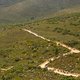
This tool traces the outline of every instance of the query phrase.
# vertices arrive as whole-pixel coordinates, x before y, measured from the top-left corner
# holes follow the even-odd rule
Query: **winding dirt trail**
[[[39,65],[40,68],[45,69],[45,68],[49,71],[53,71],[53,72],[61,75],[68,76],[79,77],[80,75],[80,74],[76,73],[71,73],[67,71],[60,69],[55,68],[53,67],[49,67],[47,66],[50,62],[60,58],[60,56],[56,57],[55,57],[48,59],[50,60],[47,60],[43,63]],[[62,55],[63,57],[71,54],[75,54],[73,52],[69,52],[67,53],[66,53]]]
[[[53,57],[47,60],[43,63],[39,65],[41,68],[46,68],[46,66],[49,62],[50,64],[50,61],[53,61],[58,59],[62,56],[57,56],[59,57]],[[66,53],[62,55],[63,57],[71,54],[75,54],[71,52],[67,52],[69,53]]]
[[[49,71],[53,71],[53,72],[61,75],[68,76],[79,77],[80,75],[80,74],[76,73],[71,73],[67,71],[61,69],[57,69],[53,67],[53,68],[47,66],[48,63],[49,65],[50,61],[53,61],[60,58],[61,56],[57,56],[59,57],[54,57],[47,60],[43,63],[38,66],[42,69],[46,69],[45,68]],[[80,53],[80,50],[79,50],[75,48],[70,47],[66,45],[63,43],[56,41],[55,42],[56,44],[66,48],[70,50],[70,52],[66,53],[65,52],[62,56],[65,56],[76,53]],[[31,31],[27,29],[22,29],[22,30],[27,32],[33,35],[42,39],[50,42],[51,40],[39,35],[38,34]]]

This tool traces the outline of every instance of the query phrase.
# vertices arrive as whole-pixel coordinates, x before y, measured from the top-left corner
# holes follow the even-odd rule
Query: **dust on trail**
[[[43,63],[38,66],[42,69],[46,69],[45,68],[49,71],[53,71],[53,72],[61,75],[68,76],[79,77],[80,75],[80,74],[76,73],[71,73],[67,71],[61,69],[57,69],[53,67],[53,68],[47,66],[48,63],[49,65],[50,61],[53,61],[60,58],[62,56],[57,56],[59,57],[54,57],[47,60]],[[66,45],[63,43],[56,41],[55,42],[56,44],[66,48],[70,50],[71,51],[62,55],[63,57],[68,55],[76,53],[80,53],[80,50],[79,50],[75,48],[70,47]],[[39,35],[38,34],[31,31],[27,29],[22,29],[22,30],[27,32],[33,35],[42,39],[50,42],[51,40]]]

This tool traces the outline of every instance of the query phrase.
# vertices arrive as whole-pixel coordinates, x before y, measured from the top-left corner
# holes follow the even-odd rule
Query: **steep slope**
[[[76,6],[80,4],[80,0],[43,0],[45,1],[41,0],[22,0],[24,1],[18,0],[1,0],[0,3],[1,3],[0,8],[0,22],[13,22],[22,21],[28,19],[28,20],[33,19],[37,17],[43,17],[47,15],[48,14],[53,13],[60,10],[74,6]]]

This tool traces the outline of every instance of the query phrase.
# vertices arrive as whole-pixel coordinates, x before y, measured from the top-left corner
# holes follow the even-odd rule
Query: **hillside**
[[[20,80],[24,79],[25,80],[29,80],[34,79],[32,80],[37,80],[41,79],[42,80],[49,80],[50,77],[47,76],[52,75],[52,79],[53,78],[56,80],[57,80],[56,76],[54,77],[55,74],[53,73],[48,72],[47,70],[43,70],[38,67],[38,65],[45,61],[47,59],[53,56],[54,56],[58,55],[56,54],[56,50],[58,50],[58,52],[62,52],[63,53],[68,51],[68,50],[62,47],[57,47],[55,43],[50,43],[34,36],[24,31],[20,28],[16,26],[17,27],[6,27],[8,28],[4,27],[0,28],[0,73],[1,71],[0,75],[0,79],[3,80],[5,79],[14,80],[12,79],[16,80]],[[44,78],[40,78],[43,76],[44,76]],[[50,46],[49,47],[49,48],[46,47]]]
[[[38,20],[31,23],[25,23],[9,25],[4,26],[0,26],[0,80],[80,80],[80,62],[79,64],[80,58],[80,12],[78,11],[67,13],[65,11],[63,12],[67,14],[61,14],[61,11],[59,14],[61,15],[57,15],[53,17],[41,20]],[[75,54],[76,53],[78,54]]]
[[[80,12],[73,12],[68,14],[66,13],[67,14],[62,14],[58,13],[61,15],[57,15],[52,18],[49,18],[42,20],[37,21],[28,25],[26,25],[27,28],[35,32],[37,32],[37,33],[42,35],[53,40],[55,39],[56,40],[61,41],[70,45],[71,46],[75,47],[80,49],[80,45],[79,47],[80,43]],[[45,32],[46,30],[46,34]]]
[[[68,8],[75,6],[76,6],[80,5],[80,0],[43,0],[45,1],[41,0],[0,0],[0,23],[6,23],[17,22],[15,23],[19,22],[23,22],[27,20],[27,21],[32,20],[34,20],[36,18],[43,17],[47,15],[52,14],[60,10]]]

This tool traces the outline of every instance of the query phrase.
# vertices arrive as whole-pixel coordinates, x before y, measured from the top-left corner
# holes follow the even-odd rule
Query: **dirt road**
[[[49,71],[53,71],[53,72],[61,75],[68,76],[79,77],[80,75],[80,74],[76,73],[71,73],[67,71],[61,69],[57,69],[53,67],[53,68],[47,66],[48,63],[49,65],[50,61],[53,61],[60,58],[60,56],[59,56],[57,57],[54,58],[54,57],[47,60],[43,63],[39,65],[40,68],[45,69],[45,68]],[[70,52],[66,53],[65,53],[61,56],[65,56],[76,53],[80,53],[80,50],[79,50],[75,48],[70,47],[63,43],[56,41],[55,42],[56,44],[60,46],[64,47],[70,50]],[[26,29],[22,29],[22,30],[27,32],[35,36],[47,41],[51,41],[51,40],[39,35],[38,34],[33,32],[30,30]]]
[[[7,68],[1,68],[1,71],[7,71],[13,68],[13,66],[11,66]]]
[[[79,50],[75,48],[70,47],[67,45],[63,43],[56,41],[55,42],[56,44],[66,48],[70,50],[72,52],[76,53],[80,53],[80,50]],[[51,40],[46,38],[42,36],[37,34],[38,33],[35,33],[30,30],[26,29],[22,29],[22,30],[27,32],[35,36],[47,41],[51,41]]]

